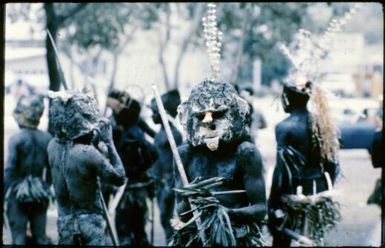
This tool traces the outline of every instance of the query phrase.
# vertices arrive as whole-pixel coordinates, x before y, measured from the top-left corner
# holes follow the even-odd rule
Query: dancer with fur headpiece
[[[58,213],[57,226],[59,237],[59,245],[88,245],[111,246],[115,240],[105,207],[101,192],[101,181],[119,186],[124,184],[126,175],[121,161],[113,143],[111,124],[108,119],[101,117],[94,95],[86,91],[82,92],[62,91],[49,93],[52,100],[50,110],[55,137],[50,142],[48,147],[49,163],[51,167],[54,186],[58,204]]]

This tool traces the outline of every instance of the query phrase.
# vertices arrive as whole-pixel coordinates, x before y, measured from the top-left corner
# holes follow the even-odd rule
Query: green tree
[[[229,43],[238,43],[235,50],[229,51],[224,48],[225,55],[235,58],[233,65],[233,82],[248,83],[252,81],[252,69],[254,60],[258,58],[262,60],[262,84],[268,85],[273,78],[280,79],[287,74],[288,66],[288,62],[284,55],[279,52],[276,46],[277,42],[289,42],[292,36],[304,23],[310,21],[307,10],[309,3],[233,3],[231,4],[221,4],[219,10],[219,22],[220,28],[225,34]]]

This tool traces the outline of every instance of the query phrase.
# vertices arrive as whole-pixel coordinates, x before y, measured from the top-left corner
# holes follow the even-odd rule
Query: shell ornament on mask
[[[39,125],[40,119],[43,114],[44,110],[44,97],[39,95],[33,95],[28,97],[24,96],[23,96],[18,100],[17,105],[14,111],[13,112],[13,116],[17,122],[19,126],[24,127],[35,128]]]
[[[91,94],[86,92],[67,92],[50,92],[49,96],[52,100],[50,110],[51,120],[54,127],[55,133],[56,136],[61,139],[72,140],[89,133],[94,130],[98,130],[101,117],[95,97]]]
[[[240,97],[235,89],[231,84],[224,82],[205,80],[193,89],[187,101],[181,104],[178,109],[180,121],[187,133],[187,139],[190,145],[195,147],[200,146],[206,146],[212,151],[217,150],[220,143],[233,143],[248,137],[249,133],[249,128],[247,124],[250,118],[250,111],[248,103]]]

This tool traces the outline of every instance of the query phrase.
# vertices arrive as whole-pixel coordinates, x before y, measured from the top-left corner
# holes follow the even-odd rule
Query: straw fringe
[[[323,159],[329,161],[335,161],[337,158],[337,152],[339,148],[339,143],[337,137],[337,131],[331,117],[331,113],[329,105],[326,98],[325,93],[318,85],[314,85],[314,87],[310,96],[312,102],[314,106],[314,113],[312,122],[312,126],[313,134],[320,145],[321,154]]]

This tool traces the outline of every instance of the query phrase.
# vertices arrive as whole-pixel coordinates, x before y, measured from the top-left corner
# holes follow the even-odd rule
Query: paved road
[[[340,158],[342,177],[337,181],[335,189],[341,192],[335,199],[341,204],[342,221],[334,231],[327,234],[325,244],[329,246],[380,246],[380,241],[381,231],[380,222],[381,212],[379,206],[367,205],[366,201],[373,189],[376,179],[381,176],[381,171],[371,166],[369,154],[366,150],[342,150],[340,153]],[[274,114],[274,107],[271,106],[271,99],[260,103],[261,109],[263,109],[268,123],[267,129],[261,130],[258,136],[257,145],[263,155],[265,171],[266,188],[268,193],[270,188],[272,172],[274,167],[275,157],[274,126],[276,122],[284,117],[282,113]],[[51,206],[48,213],[47,233],[54,243],[57,242],[56,219],[56,206]],[[159,246],[166,246],[164,234],[159,221],[158,207],[155,204],[155,226],[154,245]],[[6,149],[7,137],[17,130],[15,127],[9,128],[5,127],[5,151]],[[10,244],[11,240],[8,231],[3,228],[3,244]],[[151,225],[148,224],[146,230],[150,236]],[[268,241],[272,239],[266,231],[266,237]]]

